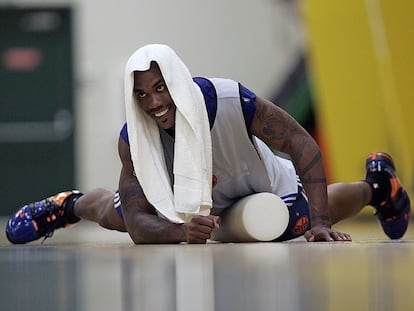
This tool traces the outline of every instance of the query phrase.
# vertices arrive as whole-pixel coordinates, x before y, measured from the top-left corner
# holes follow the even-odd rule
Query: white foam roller
[[[256,193],[248,196],[238,201],[231,207],[227,209],[222,215],[220,228],[214,230],[211,239],[224,242],[242,242],[269,241],[273,240],[281,236],[288,226],[289,220],[289,212],[287,207],[280,197],[271,193]]]

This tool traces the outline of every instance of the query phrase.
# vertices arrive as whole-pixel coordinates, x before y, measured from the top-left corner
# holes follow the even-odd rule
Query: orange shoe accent
[[[389,154],[381,152],[376,152],[369,154],[367,158],[367,160],[373,161],[377,159],[377,157],[382,157],[387,158],[392,164],[393,162],[393,160]]]
[[[394,177],[396,178],[390,178],[391,188],[391,198],[395,198],[398,193],[398,191],[401,187],[401,185],[398,177]]]
[[[377,154],[388,159],[388,161],[389,159],[392,164],[393,162],[393,160],[389,154],[380,152]]]
[[[70,191],[68,192],[63,192],[59,193],[54,196],[51,197],[51,198],[54,202],[60,206],[61,206],[66,198],[72,194],[72,192]]]
[[[382,152],[375,152],[370,154],[369,153],[368,158],[371,158],[371,160],[376,160],[378,156],[379,157],[384,157],[391,161],[392,163],[393,161],[390,155],[386,153]]]

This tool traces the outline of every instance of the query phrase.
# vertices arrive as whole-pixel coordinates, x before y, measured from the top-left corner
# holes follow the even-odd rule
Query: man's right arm
[[[177,243],[181,242],[196,243],[205,243],[210,237],[212,231],[219,221],[216,216],[194,216],[190,222],[183,224],[172,223],[165,219],[158,216],[154,207],[148,202],[140,185],[135,175],[129,147],[120,136],[118,144],[119,155],[122,163],[122,168],[119,183],[119,190],[121,199],[123,215],[127,230],[135,244],[154,243]]]

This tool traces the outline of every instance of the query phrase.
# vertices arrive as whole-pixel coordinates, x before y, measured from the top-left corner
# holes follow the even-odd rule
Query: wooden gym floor
[[[414,303],[414,230],[411,225],[403,239],[396,241],[388,240],[373,217],[365,216],[339,224],[336,229],[351,233],[354,241],[350,243],[308,243],[302,238],[286,243],[255,243],[233,244],[209,243],[205,245],[150,245],[134,246],[126,234],[107,231],[92,223],[82,222],[68,229],[57,230],[54,235],[43,244],[36,242],[27,245],[13,246],[8,243],[4,234],[0,234],[0,311],[23,310],[68,310],[72,311],[115,310],[129,311],[144,310],[180,310],[254,311],[265,310],[354,310],[412,310]],[[3,233],[6,219],[1,219],[0,224]]]

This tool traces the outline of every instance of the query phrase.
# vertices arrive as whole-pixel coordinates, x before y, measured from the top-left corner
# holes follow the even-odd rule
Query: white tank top
[[[213,159],[213,177],[216,182],[212,192],[213,200],[212,214],[220,214],[223,209],[229,207],[241,198],[254,193],[263,192],[271,192],[281,197],[288,206],[292,205],[302,188],[297,176],[296,171],[291,161],[275,155],[269,147],[257,137],[249,136],[242,110],[241,100],[251,100],[247,98],[240,98],[239,84],[233,80],[213,78],[209,80],[213,83],[217,97],[217,112],[211,132]],[[174,139],[164,131],[160,130],[166,162],[169,173],[172,179],[172,168],[174,149]]]
[[[250,99],[240,98],[239,84],[233,80],[221,79],[210,79],[215,86],[217,97],[217,112],[215,121],[211,132],[213,156],[213,174],[217,179],[217,183],[213,190],[213,213],[219,213],[219,209],[226,208],[242,197],[259,192],[272,192],[281,197],[289,205],[293,204],[299,190],[297,174],[292,162],[283,158],[276,156],[268,146],[258,138],[254,136],[250,139],[243,115],[240,101]]]

